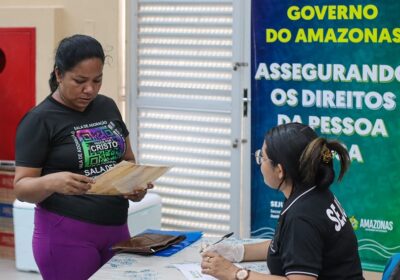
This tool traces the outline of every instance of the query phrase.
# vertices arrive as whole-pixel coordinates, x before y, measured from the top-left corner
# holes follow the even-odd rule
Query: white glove
[[[210,251],[215,252],[219,254],[228,260],[232,262],[240,262],[243,260],[244,256],[244,245],[242,244],[233,244],[219,243],[217,244],[208,246],[208,247],[203,250],[206,251]]]

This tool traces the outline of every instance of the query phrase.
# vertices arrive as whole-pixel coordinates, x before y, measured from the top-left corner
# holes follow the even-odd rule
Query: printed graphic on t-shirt
[[[79,168],[84,170],[85,176],[96,176],[106,171],[116,164],[122,156],[125,150],[125,140],[113,122],[108,123],[107,121],[103,121],[77,127],[74,127],[73,136],[76,146],[78,154]]]

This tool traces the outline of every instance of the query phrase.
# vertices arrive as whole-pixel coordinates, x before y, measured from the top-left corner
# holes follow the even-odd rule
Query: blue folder
[[[177,244],[171,246],[154,254],[156,256],[168,257],[178,252],[201,238],[203,233],[200,231],[170,231],[160,230],[148,229],[143,232],[144,233],[169,234],[174,236],[183,235],[187,238]]]

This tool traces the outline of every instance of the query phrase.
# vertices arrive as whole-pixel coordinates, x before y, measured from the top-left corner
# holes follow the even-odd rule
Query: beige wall
[[[0,0],[0,27],[36,27],[36,42],[37,46],[36,53],[36,99],[38,103],[44,99],[49,93],[48,80],[54,61],[54,52],[59,41],[63,37],[78,33],[85,34],[93,36],[100,41],[109,57],[104,68],[104,77],[101,93],[111,97],[119,104],[120,98],[121,81],[122,81],[119,62],[120,57],[119,28],[119,2],[123,0],[39,0]]]

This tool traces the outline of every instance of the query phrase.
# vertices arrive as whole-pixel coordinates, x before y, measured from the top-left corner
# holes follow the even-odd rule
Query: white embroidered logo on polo
[[[335,229],[338,233],[340,231],[345,224],[347,219],[347,216],[340,204],[338,202],[336,198],[335,198],[333,203],[330,206],[330,208],[326,209],[326,213],[329,219],[335,223]]]

